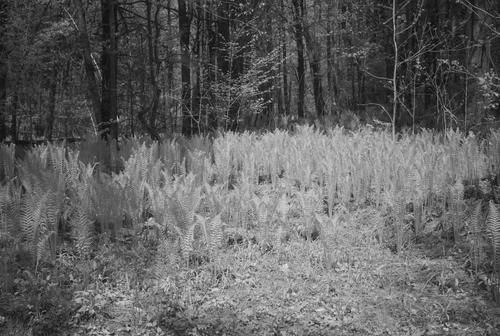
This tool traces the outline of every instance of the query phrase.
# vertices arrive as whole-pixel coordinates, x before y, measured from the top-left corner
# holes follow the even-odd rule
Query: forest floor
[[[368,212],[359,211],[329,227],[325,235],[329,248],[329,257],[325,257],[324,242],[305,240],[298,236],[276,243],[263,232],[251,232],[226,244],[210,262],[199,261],[173,267],[158,268],[158,255],[147,249],[130,248],[126,243],[104,245],[92,259],[84,261],[73,260],[69,254],[61,254],[57,269],[41,267],[37,277],[18,268],[15,274],[3,272],[0,298],[0,335],[289,335],[500,335],[500,307],[493,302],[489,293],[468,270],[460,244],[451,247],[439,236],[428,236],[425,244],[412,244],[397,255],[376,241]]]

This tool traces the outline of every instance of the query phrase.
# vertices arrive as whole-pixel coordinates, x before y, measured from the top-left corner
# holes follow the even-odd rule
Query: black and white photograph
[[[500,336],[500,0],[0,0],[0,336]]]

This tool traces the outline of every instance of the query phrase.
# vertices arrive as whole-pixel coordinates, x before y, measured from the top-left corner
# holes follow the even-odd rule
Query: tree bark
[[[305,114],[305,108],[304,104],[305,96],[305,72],[304,51],[303,32],[303,28],[302,15],[304,7],[303,0],[292,0],[293,7],[294,11],[294,22],[295,30],[294,28],[296,46],[297,48],[297,77],[298,85],[297,108],[297,114],[299,119],[304,118]]]
[[[299,0],[301,1],[300,21],[302,26],[302,30],[306,43],[311,71],[315,106],[317,117],[320,118],[324,116],[324,108],[325,102],[324,102],[322,81],[321,66],[321,51],[318,44],[316,40],[309,30],[309,26],[305,24],[305,7],[303,0]]]
[[[153,140],[160,141],[160,137],[156,129],[156,118],[159,105],[159,100],[161,93],[157,80],[159,64],[157,49],[159,34],[158,28],[153,33],[153,21],[151,0],[146,0],[146,16],[148,59],[148,67],[147,71],[149,74],[149,80],[151,85],[152,97],[148,105],[143,107],[139,113],[138,118],[141,123]],[[158,27],[158,21],[159,6],[157,6],[154,18],[155,28]]]
[[[393,107],[391,124],[392,122],[392,137],[394,141],[396,136],[395,132],[398,102],[397,103],[398,95],[397,79],[398,73],[399,51],[398,46],[397,16],[396,18],[397,11],[397,7],[396,9],[397,4],[396,0],[393,0],[392,5],[392,30],[393,28],[392,34],[394,53],[393,69],[392,80],[392,88],[393,98],[392,105]]]
[[[329,101],[329,105],[330,111],[339,110],[334,108],[337,104],[338,89],[336,77],[335,72],[334,72],[336,60],[334,48],[335,46],[335,21],[332,25],[332,21],[335,17],[335,12],[334,7],[332,1],[329,1],[328,5],[327,16],[326,20],[327,20],[326,48],[327,66],[327,81]]]
[[[7,94],[7,67],[6,60],[7,58],[5,44],[5,37],[2,29],[0,28],[2,31],[0,35],[0,142],[7,137],[7,127],[6,123],[7,117],[7,106],[6,102]],[[0,27],[5,27],[8,18],[7,15],[7,0],[0,0]]]
[[[6,92],[7,88],[6,84],[7,80],[7,73],[6,66],[3,61],[4,57],[0,56],[0,114],[0,142],[6,138],[7,134],[7,127],[6,123],[7,109],[6,99],[7,95]],[[3,50],[0,49],[1,54]]]
[[[173,50],[170,47],[167,53],[167,62],[166,81],[168,96],[168,101],[167,108],[169,112],[170,122],[170,128],[173,133],[176,127],[177,121],[174,117],[174,113],[172,112],[172,108],[174,104],[172,104],[173,98],[172,100],[173,95],[174,85],[174,62],[175,62]],[[171,0],[167,0],[167,21],[168,33],[169,37],[172,33],[172,25],[171,23],[172,19],[172,15]],[[178,111],[175,107],[173,111]]]
[[[87,98],[90,100],[93,114],[97,124],[100,124],[101,120],[100,109],[101,99],[99,89],[98,81],[100,77],[95,60],[92,55],[90,43],[82,0],[73,0],[77,15],[77,26],[79,37],[79,41],[81,45],[87,84]]]
[[[309,57],[309,61],[312,74],[312,80],[314,97],[316,113],[318,118],[324,117],[324,107],[325,103],[324,101],[322,81],[321,68],[321,54],[318,46],[314,39],[311,35],[306,27],[304,27],[304,33],[308,50]]]
[[[185,0],[178,0],[178,18],[180,39],[181,59],[181,77],[182,87],[181,91],[182,117],[183,120],[182,125],[182,133],[189,136],[192,132],[191,99],[191,79],[190,56],[190,34],[191,18],[188,12],[188,6]]]
[[[290,88],[288,76],[287,55],[287,51],[286,34],[287,33],[283,32],[282,45],[282,72],[283,92],[284,110],[284,114],[289,116],[290,112]]]
[[[17,120],[17,112],[19,105],[19,94],[17,90],[19,89],[15,88],[15,91],[13,95],[13,100],[11,108],[11,130],[10,128],[11,142],[16,143],[18,139]]]
[[[45,132],[46,132],[45,136],[48,141],[52,141],[55,116],[56,103],[57,89],[57,81],[58,71],[56,65],[53,66],[49,87],[50,86],[49,96],[48,109],[48,113],[46,121],[46,127]]]
[[[470,55],[467,60],[467,65],[468,71],[474,75],[476,79],[473,84],[469,86],[471,100],[467,109],[474,114],[476,121],[480,121],[485,115],[486,111],[485,100],[481,93],[481,89],[477,83],[479,78],[484,77],[485,73],[490,70],[492,57],[491,52],[491,41],[492,39],[490,27],[494,27],[495,23],[492,20],[490,15],[494,15],[494,10],[493,5],[489,5],[489,1],[473,1],[471,2],[481,10],[470,10],[469,15],[469,40],[470,42],[468,46]]]
[[[99,125],[99,129],[103,138],[108,140],[110,138],[118,140],[117,107],[117,46],[116,21],[117,5],[116,0],[101,0],[102,28],[102,34],[103,46],[101,62],[102,74],[102,83],[101,88],[102,96],[100,110],[101,119]]]

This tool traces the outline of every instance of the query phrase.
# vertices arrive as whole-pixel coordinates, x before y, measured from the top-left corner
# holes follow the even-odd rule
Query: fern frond
[[[209,240],[208,245],[209,253],[213,255],[220,246],[221,246],[223,238],[223,232],[222,227],[223,225],[220,213],[213,218],[209,221]]]
[[[38,242],[36,245],[36,262],[35,271],[37,270],[39,265],[40,261],[45,260],[51,262],[55,257],[55,249],[57,232],[50,230],[44,230],[40,233],[40,237]]]
[[[83,210],[79,208],[75,212],[69,222],[71,231],[72,237],[75,242],[76,247],[78,252],[84,255],[89,254],[92,242],[93,223],[88,217]]]
[[[181,253],[183,257],[185,260],[189,260],[190,253],[193,251],[194,236],[194,232],[196,227],[196,223],[192,223],[186,230],[181,238]]]
[[[4,181],[8,181],[12,180],[15,176],[15,144],[8,145],[4,144],[0,144],[0,184],[4,182]]]
[[[493,248],[493,262],[496,268],[496,271],[500,272],[500,212],[496,204],[491,200],[489,202],[489,209],[488,216],[486,221],[488,234]]]
[[[472,258],[476,272],[481,262],[483,257],[484,239],[484,220],[482,212],[483,201],[479,200],[475,206],[472,214],[469,219],[469,230],[471,245]]]
[[[48,197],[48,193],[46,193],[37,197],[34,195],[26,196],[23,200],[21,208],[21,215],[20,222],[22,231],[29,245],[37,244],[36,243],[40,227],[46,225],[44,215],[44,209],[45,209]]]

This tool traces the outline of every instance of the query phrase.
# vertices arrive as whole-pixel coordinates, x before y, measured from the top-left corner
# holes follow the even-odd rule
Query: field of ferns
[[[443,335],[500,335],[500,132],[494,131],[484,138],[452,131],[440,135],[426,130],[416,135],[401,135],[395,141],[389,133],[366,128],[353,133],[339,128],[324,132],[303,126],[292,133],[281,131],[262,133],[225,133],[214,137],[177,138],[159,143],[133,138],[108,147],[97,138],[76,145],[56,144],[36,146],[19,156],[14,145],[0,145],[0,335]]]

